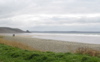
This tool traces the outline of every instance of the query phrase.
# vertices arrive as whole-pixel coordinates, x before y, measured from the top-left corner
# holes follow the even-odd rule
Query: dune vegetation
[[[27,45],[23,44],[19,42],[11,41],[3,39],[3,36],[0,36],[0,44],[3,44],[15,47],[27,50],[38,50],[36,49],[31,47]]]
[[[83,54],[83,48],[82,50],[80,49],[77,50],[76,53],[68,53],[70,52],[65,53],[61,53],[47,52],[39,51],[35,49],[28,46],[24,45],[20,43],[15,43],[17,42],[14,43],[13,41],[9,41],[2,39],[4,37],[0,36],[0,62],[100,62],[100,56],[99,55],[95,55],[93,56],[92,54],[92,57],[89,53],[88,55],[87,52]],[[32,50],[34,51],[29,51]]]
[[[83,47],[82,48],[78,48],[75,52],[75,53],[86,54],[87,54],[91,56],[96,56],[100,58],[100,50],[98,51],[99,50],[95,50],[91,48],[88,48],[84,47],[86,48]]]

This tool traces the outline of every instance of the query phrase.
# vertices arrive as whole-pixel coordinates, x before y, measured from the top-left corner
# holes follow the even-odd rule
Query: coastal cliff
[[[0,27],[0,33],[26,33],[26,32],[20,29],[16,28],[4,27]]]

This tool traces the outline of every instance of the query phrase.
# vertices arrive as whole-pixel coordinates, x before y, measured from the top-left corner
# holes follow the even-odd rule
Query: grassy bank
[[[9,46],[2,44],[0,44],[0,62],[100,62],[100,58],[98,57],[94,57],[87,55],[78,54],[66,53],[60,53],[46,52],[34,51],[30,51],[21,49],[14,47]]]

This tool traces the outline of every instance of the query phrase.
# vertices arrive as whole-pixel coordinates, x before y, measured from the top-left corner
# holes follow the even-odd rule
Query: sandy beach
[[[95,50],[99,50],[100,52],[100,45],[98,44],[88,44],[84,43],[72,42],[68,42],[56,40],[50,40],[42,39],[34,38],[30,38],[26,36],[25,37],[19,36],[14,37],[10,36],[5,36],[4,39],[9,40],[10,40],[23,43],[29,46],[42,51],[46,51],[59,52],[73,52],[77,49],[83,47],[87,48],[91,48]]]

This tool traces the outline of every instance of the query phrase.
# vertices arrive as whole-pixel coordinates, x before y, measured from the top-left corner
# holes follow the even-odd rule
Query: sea
[[[73,42],[85,43],[92,44],[100,44],[100,33],[96,32],[98,33],[94,32],[96,33],[92,32],[94,33],[90,32],[91,33],[87,32],[83,33],[85,32],[79,33],[81,32],[73,33],[70,32],[69,34],[69,32],[65,33],[66,32],[62,33],[58,33],[60,32],[54,33],[56,32],[52,33],[54,32],[50,33],[52,32],[49,33],[49,32],[44,33],[46,32],[34,32],[32,33],[15,33],[16,35],[20,35],[24,36],[22,35],[30,36],[32,38],[37,38],[44,39],[57,40],[65,41],[66,43],[66,41]],[[7,35],[11,35],[13,34],[9,34]]]
[[[33,33],[33,36],[31,37],[36,38],[46,39],[59,40],[63,41],[76,42],[83,43],[96,44],[100,44],[100,33]]]

